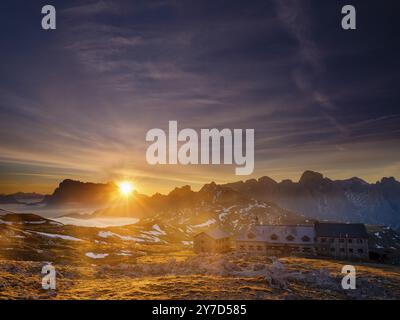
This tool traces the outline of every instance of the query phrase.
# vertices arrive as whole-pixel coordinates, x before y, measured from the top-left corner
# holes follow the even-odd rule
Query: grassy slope
[[[199,259],[189,252],[178,252],[174,254],[158,254],[142,257],[137,265],[122,264],[115,266],[103,265],[57,266],[57,290],[54,292],[41,290],[41,269],[44,263],[24,261],[17,262],[6,260],[0,261],[0,299],[400,299],[400,267],[363,263],[353,263],[358,271],[357,290],[345,291],[340,288],[341,275],[340,271],[345,262],[315,259],[297,258],[280,258],[286,270],[308,274],[324,269],[329,271],[333,282],[329,285],[316,283],[318,277],[308,282],[294,279],[288,281],[288,288],[279,288],[269,283],[261,276],[244,276],[228,274],[220,274],[197,268],[190,269],[191,263],[198,263]],[[211,259],[212,263],[223,263],[228,260],[237,266],[250,265],[254,266],[266,263],[266,258],[258,256],[241,256],[230,255],[222,257],[201,257],[200,259]],[[186,267],[182,269],[175,267],[181,265]]]

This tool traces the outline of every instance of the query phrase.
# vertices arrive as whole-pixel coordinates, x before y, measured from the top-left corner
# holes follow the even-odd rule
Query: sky
[[[177,186],[189,184],[195,189],[211,181],[219,183],[268,176],[277,180],[288,179],[298,180],[302,172],[308,169],[318,171],[333,179],[342,179],[357,176],[372,183],[384,176],[400,177],[400,107],[399,19],[400,7],[397,1],[280,0],[246,1],[189,1],[113,1],[109,0],[67,1],[39,1],[3,0],[0,4],[0,194],[19,191],[49,193],[65,178],[84,181],[103,182],[131,179],[142,193],[167,192]],[[145,141],[146,132],[153,128],[168,129],[168,120],[177,120],[179,129],[224,128],[255,129],[255,170],[251,176],[236,176],[231,165],[209,165],[187,166],[178,165],[154,166],[147,164],[145,154],[149,143]],[[57,30],[41,30],[41,7],[46,4],[53,4],[57,11]],[[342,30],[341,25],[341,7],[350,3],[357,9],[357,30]]]

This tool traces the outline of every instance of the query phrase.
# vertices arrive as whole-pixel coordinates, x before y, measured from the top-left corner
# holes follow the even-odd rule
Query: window
[[[289,241],[293,241],[294,239],[295,238],[291,235],[289,235],[285,238]]]
[[[352,243],[353,242],[352,239],[348,239],[348,243]]]
[[[359,249],[356,251],[360,254],[362,254],[364,252],[363,249]]]
[[[335,248],[332,247],[330,250],[332,251],[330,252],[335,252]]]
[[[345,252],[345,249],[344,248],[340,248],[340,252]]]
[[[305,236],[302,237],[302,241],[305,242],[309,242],[310,240],[310,238],[309,237],[305,235]]]
[[[245,250],[245,246],[244,245],[240,245],[240,250]]]
[[[262,247],[261,246],[257,246],[257,250],[260,251],[262,250]]]
[[[325,243],[327,239],[325,238],[321,238],[321,242],[324,243]]]
[[[363,240],[361,239],[357,239],[356,243],[357,242],[359,244],[363,243]]]
[[[253,251],[254,250],[254,246],[252,245],[250,245],[249,248],[250,251]]]
[[[330,243],[334,243],[335,238],[334,240],[334,238],[330,238],[329,241]]]
[[[339,239],[340,244],[341,243],[344,243],[345,241],[345,239],[341,239],[343,238]]]
[[[351,248],[349,248],[349,253],[353,253],[354,250]]]
[[[272,234],[270,238],[272,239],[270,240],[278,240],[278,236],[276,234]]]

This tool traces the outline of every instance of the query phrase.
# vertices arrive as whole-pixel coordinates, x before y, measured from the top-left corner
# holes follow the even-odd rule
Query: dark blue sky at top
[[[146,145],[144,137],[147,130],[157,127],[167,128],[168,120],[178,120],[179,127],[204,128],[254,128],[256,132],[256,170],[254,176],[269,175],[276,178],[296,178],[305,169],[318,170],[336,179],[356,175],[372,181],[384,175],[400,177],[399,146],[400,131],[399,54],[399,24],[400,6],[397,1],[276,0],[272,1],[15,1],[5,0],[0,3],[1,62],[0,67],[0,192],[20,188],[46,190],[65,177],[102,181],[125,175],[137,177],[148,190],[183,183],[199,184],[214,179],[222,181],[237,180],[231,169],[209,168],[156,168],[147,166],[144,160]],[[351,4],[357,8],[357,31],[344,31],[341,27],[341,6]],[[41,6],[51,4],[57,8],[57,31],[41,30]]]

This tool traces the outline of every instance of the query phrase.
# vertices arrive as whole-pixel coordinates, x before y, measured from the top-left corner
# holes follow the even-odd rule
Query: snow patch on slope
[[[114,233],[110,231],[100,231],[98,234],[98,236],[103,238],[116,237],[122,240],[127,241],[132,241],[141,242],[145,241],[143,239],[129,236],[124,236]]]
[[[201,224],[195,225],[190,226],[193,228],[197,228],[206,227],[211,225],[215,223],[217,221],[214,219],[210,219],[205,222]]]
[[[40,232],[36,232],[32,231],[33,232],[40,235],[51,238],[57,238],[65,240],[74,241],[83,241],[83,240],[70,236],[58,234],[52,234]]]
[[[110,254],[105,253],[101,254],[97,254],[92,252],[87,252],[85,255],[90,258],[95,259],[102,259],[108,256]]]
[[[95,227],[99,228],[116,227],[128,225],[135,224],[140,220],[136,218],[98,218],[84,219],[68,217],[63,217],[59,218],[52,219],[65,225],[70,225],[86,227]]]

